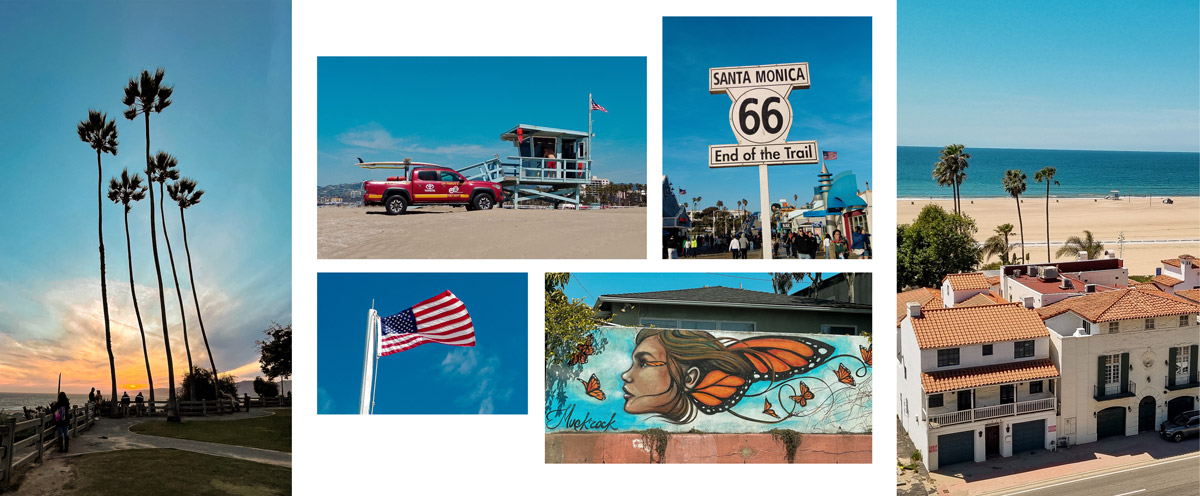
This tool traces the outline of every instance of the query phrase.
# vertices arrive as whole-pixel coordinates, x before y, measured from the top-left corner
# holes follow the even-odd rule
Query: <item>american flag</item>
[[[679,194],[686,194],[686,190],[682,188],[679,189]]]
[[[471,320],[464,303],[448,290],[399,313],[381,319],[380,341],[378,355],[382,357],[428,343],[435,343],[471,347],[475,346],[475,334]]]
[[[606,113],[608,112],[606,109],[595,102],[594,99],[590,99],[591,103],[590,109],[593,110],[598,110],[602,111]]]
[[[837,152],[835,151],[824,151],[823,150],[822,155],[823,160],[833,160],[837,159]]]

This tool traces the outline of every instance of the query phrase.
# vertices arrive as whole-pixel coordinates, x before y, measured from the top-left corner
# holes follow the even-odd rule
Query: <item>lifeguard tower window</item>
[[[417,171],[417,179],[423,181],[438,181],[438,171]]]

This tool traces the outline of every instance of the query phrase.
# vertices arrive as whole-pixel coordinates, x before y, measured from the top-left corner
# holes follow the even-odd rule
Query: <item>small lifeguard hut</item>
[[[522,200],[541,199],[550,201],[555,205],[568,202],[579,207],[582,187],[591,181],[590,139],[586,132],[568,130],[523,124],[518,124],[501,135],[502,140],[512,142],[517,151],[515,155],[506,158],[516,163],[503,163],[503,176],[499,182],[508,194],[515,207],[519,207]]]

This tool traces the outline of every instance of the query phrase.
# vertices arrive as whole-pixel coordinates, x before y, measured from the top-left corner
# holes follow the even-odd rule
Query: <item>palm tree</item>
[[[1026,181],[1027,177],[1020,169],[1011,169],[1006,171],[1003,181],[1003,185],[1006,192],[1016,200],[1017,206],[1019,225],[1021,238],[1022,264],[1027,260],[1025,253],[1025,244],[1023,236],[1023,222],[1020,211],[1020,204],[1019,195],[1026,190]]]
[[[156,112],[160,113],[172,103],[170,98],[173,93],[173,87],[163,85],[164,70],[160,67],[153,76],[147,71],[143,70],[139,79],[131,78],[124,90],[125,95],[122,101],[128,107],[124,113],[126,119],[133,120],[140,114],[144,117],[146,138],[146,172],[148,181],[153,182],[155,167],[150,152],[149,114]],[[168,367],[169,383],[170,387],[167,410],[167,421],[180,422],[176,392],[174,386],[173,358],[171,354],[160,262],[157,249],[157,238],[154,211],[154,190],[149,188],[151,209],[150,222],[153,257],[156,271],[160,304],[161,322]],[[164,152],[160,152],[158,157],[170,157]]]
[[[1007,265],[1011,264],[1009,253],[1011,248],[1009,241],[1009,236],[1014,227],[1010,224],[1006,223],[998,226],[994,229],[996,234],[988,238],[983,245],[983,251],[985,258],[989,258],[994,255],[999,255],[1000,261],[1002,265]]]
[[[118,136],[114,120],[109,120],[105,114],[95,110],[89,110],[87,119],[78,123],[77,128],[78,135],[81,141],[89,144],[97,153],[98,188],[98,229],[102,301],[106,343],[110,366],[111,388],[111,413],[114,418],[117,414],[117,395],[115,371],[115,360],[112,349],[111,329],[107,295],[105,253],[103,238],[103,221],[102,212],[103,190],[101,157],[104,152],[116,156],[118,147]]]
[[[961,209],[960,200],[960,185],[966,179],[967,159],[971,158],[970,154],[964,153],[964,145],[958,144],[952,144],[944,148],[940,153],[940,160],[934,164],[933,178],[937,180],[938,184],[944,186],[948,185],[952,187],[953,203],[955,213],[960,213]]]
[[[159,184],[159,212],[163,236],[165,241],[174,282],[181,316],[181,320],[184,338],[185,348],[189,371],[194,370],[190,347],[187,329],[187,320],[172,250],[165,221],[165,210],[163,203],[165,197],[164,188],[166,180],[178,180],[180,176],[177,166],[178,162],[176,158],[168,154],[160,152],[165,158],[156,157],[154,181]],[[197,398],[194,391],[195,381],[188,381],[192,386],[189,396],[193,401]]]
[[[1060,258],[1066,256],[1077,254],[1081,251],[1086,252],[1089,259],[1095,259],[1103,252],[1104,248],[1102,243],[1094,239],[1092,232],[1088,230],[1083,230],[1084,235],[1082,238],[1078,236],[1069,236],[1062,247],[1056,252],[1056,256]]]
[[[722,200],[718,200],[715,204],[719,211],[723,213],[722,217],[725,217],[723,224],[724,228],[728,229],[728,221],[727,216],[723,215],[726,209]],[[714,225],[714,231],[716,230]]]
[[[142,342],[148,381],[150,408],[152,414],[155,410],[154,387],[149,359],[144,327],[136,294],[130,240],[128,215],[131,209],[131,203],[145,199],[147,188],[141,184],[142,177],[135,173],[131,178],[126,167],[122,173],[119,181],[115,177],[111,179],[107,196],[112,202],[122,204],[124,208],[124,218],[127,246],[127,256],[131,294]]]
[[[1053,261],[1050,257],[1049,213],[1049,194],[1051,182],[1056,172],[1056,168],[1048,166],[1041,169],[1035,173],[1035,178],[1036,182],[1046,182],[1046,224],[1047,252],[1048,262]],[[1053,181],[1055,185],[1059,185],[1059,181]]]
[[[189,279],[191,286],[197,317],[201,330],[203,339],[213,373],[214,381],[214,387],[217,391],[217,397],[219,400],[219,385],[214,379],[218,377],[214,359],[207,338],[198,301],[198,296],[194,282],[194,276],[187,237],[186,225],[184,210],[199,203],[205,190],[196,190],[196,182],[187,178],[183,178],[168,187],[168,191],[172,199],[178,204],[180,211],[181,224],[187,258]]]

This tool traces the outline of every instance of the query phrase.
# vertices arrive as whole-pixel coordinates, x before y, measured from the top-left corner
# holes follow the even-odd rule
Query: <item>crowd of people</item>
[[[829,259],[872,258],[870,235],[865,233],[861,226],[856,226],[848,239],[844,236],[839,228],[830,233],[822,234],[811,231],[800,231],[787,233],[775,239],[773,246],[773,258],[816,259],[820,258]],[[728,253],[733,259],[745,259],[751,250],[762,247],[762,237],[756,234],[738,233],[715,236],[706,234],[702,235],[683,235],[672,232],[663,236],[663,259],[670,258],[670,249],[674,248],[677,258],[687,258],[705,255]]]

